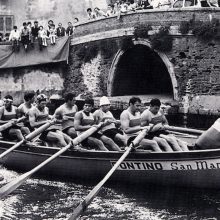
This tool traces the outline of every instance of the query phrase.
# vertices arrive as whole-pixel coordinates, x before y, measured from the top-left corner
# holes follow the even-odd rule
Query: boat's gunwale
[[[178,161],[214,159],[220,158],[220,149],[208,149],[204,150],[194,150],[187,152],[134,152],[130,153],[126,160],[145,160],[158,161],[156,160],[165,161]],[[114,160],[120,157],[124,153],[122,152],[111,151],[105,152],[107,151],[101,151],[91,150],[87,152],[84,152],[71,150],[66,152],[58,157],[60,158],[71,159],[95,160]],[[48,157],[57,152],[61,148],[55,147],[51,147],[39,145],[33,146],[27,146],[24,145],[10,153],[28,154]],[[4,141],[1,140],[0,143],[0,149],[5,150],[9,148],[7,147],[1,146],[1,144],[13,145],[16,142]]]

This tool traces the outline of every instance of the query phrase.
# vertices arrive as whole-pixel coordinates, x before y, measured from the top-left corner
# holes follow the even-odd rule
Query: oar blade
[[[75,220],[86,210],[87,206],[91,203],[94,198],[99,192],[101,189],[101,188],[105,183],[112,175],[120,165],[125,159],[128,155],[132,149],[133,146],[136,146],[135,147],[145,138],[146,134],[146,130],[143,130],[134,140],[126,150],[123,154],[109,171],[105,176],[93,189],[79,205],[74,209],[73,213],[68,220]]]
[[[33,173],[28,172],[24,174],[23,174],[15,179],[11,181],[2,187],[0,189],[0,197],[1,199],[6,196],[12,192],[25,182],[31,175]]]
[[[66,146],[62,148],[57,152],[44,161],[34,168],[28,172],[18,177],[5,185],[1,188],[0,189],[0,198],[2,198],[6,196],[12,192],[25,182],[26,180],[27,179],[36,172],[50,162],[59,156],[67,150],[73,145],[73,146],[78,144],[82,141],[88,137],[100,128],[101,124],[95,127],[92,127],[76,138],[70,143]]]

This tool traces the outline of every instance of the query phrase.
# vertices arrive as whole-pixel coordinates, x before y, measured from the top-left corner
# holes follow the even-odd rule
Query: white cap
[[[110,103],[109,99],[105,96],[104,96],[100,98],[100,106],[105,105],[110,105]]]

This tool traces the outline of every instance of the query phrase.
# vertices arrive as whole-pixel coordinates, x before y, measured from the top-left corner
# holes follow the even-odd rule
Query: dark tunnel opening
[[[121,57],[117,65],[114,79],[112,87],[112,96],[138,95],[159,94],[173,96],[173,91],[171,79],[168,71],[166,66],[163,61],[158,54],[145,45],[137,45],[132,48],[126,51]]]

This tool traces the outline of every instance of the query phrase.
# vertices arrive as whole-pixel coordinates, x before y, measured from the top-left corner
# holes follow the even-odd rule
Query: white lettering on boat
[[[183,161],[123,161],[116,170],[146,170],[153,171],[166,170],[170,170],[177,171],[175,170],[181,171],[188,170],[205,170],[220,169],[220,159],[209,159],[205,160],[201,160]],[[116,162],[117,161],[110,161],[111,165],[113,166]]]
[[[143,162],[129,161],[126,161],[122,162],[118,168],[118,170],[163,170],[162,164],[161,163],[153,162]],[[111,162],[112,166],[117,162]]]

